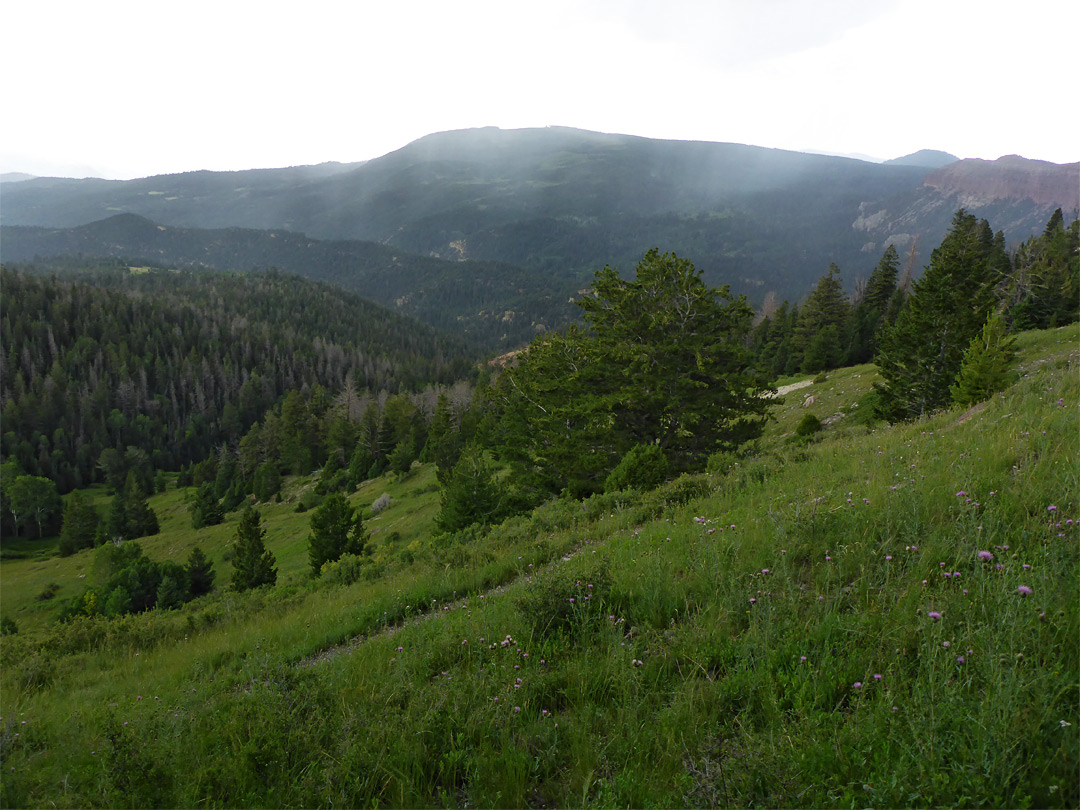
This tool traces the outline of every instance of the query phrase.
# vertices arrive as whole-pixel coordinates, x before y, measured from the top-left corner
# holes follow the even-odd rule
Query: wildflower
[[[967,493],[963,490],[961,490],[956,493],[956,497],[965,497]]]
[[[852,688],[855,689],[861,689],[862,687],[862,683],[860,682],[855,682]]]
[[[977,552],[977,556],[982,560],[987,561],[992,560],[994,555],[989,551],[985,550],[981,550]]]
[[[887,560],[885,561],[892,561],[892,559],[893,559],[891,555],[886,555],[885,559]]]
[[[570,598],[569,601],[571,603],[575,603],[575,599],[574,598]]]
[[[1059,722],[1061,727],[1063,728],[1068,727],[1072,724],[1064,720],[1060,720]]]
[[[1020,585],[1017,589],[1019,593],[1023,596],[1027,596],[1032,594],[1033,592],[1031,588],[1025,585]]]
[[[1052,504],[1047,507],[1047,510],[1052,512],[1057,510],[1057,506]]]
[[[957,663],[962,664],[966,661],[965,660],[963,656],[959,656],[958,658],[957,656]]]
[[[878,681],[882,680],[882,675],[880,674],[874,674],[873,676],[876,681]]]
[[[515,706],[514,709],[514,713],[520,713],[521,709],[519,706]]]
[[[945,648],[949,648],[950,646],[950,642],[948,641],[944,641],[942,645]]]
[[[928,611],[927,615],[931,620],[937,621],[942,618],[942,613],[935,611]]]
[[[757,600],[753,597],[751,597],[749,601],[751,605],[752,604],[755,604]]]
[[[805,662],[807,661],[807,657],[805,656],[800,656],[800,662]]]
[[[770,572],[770,570],[768,569],[762,569],[762,572],[760,572],[764,575],[768,575]]]

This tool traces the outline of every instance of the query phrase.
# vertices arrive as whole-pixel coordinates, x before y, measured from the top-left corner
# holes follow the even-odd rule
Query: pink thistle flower
[[[860,682],[854,682],[852,686],[853,689],[861,689],[862,687],[862,683]]]
[[[942,617],[942,613],[935,611],[928,611],[927,615],[931,620],[936,621],[940,620]]]
[[[1024,585],[1020,585],[1017,589],[1019,593],[1023,596],[1027,596],[1032,594],[1033,590],[1028,586]]]
[[[982,560],[988,561],[993,559],[994,555],[989,551],[985,550],[981,550],[977,552],[977,556]]]
[[[887,560],[885,561],[892,561],[893,557],[890,555],[886,555],[885,559]]]
[[[1057,510],[1057,506],[1052,504],[1047,507],[1047,510],[1052,512]]]
[[[882,675],[880,674],[874,674],[873,678],[877,681],[883,680],[882,679]]]

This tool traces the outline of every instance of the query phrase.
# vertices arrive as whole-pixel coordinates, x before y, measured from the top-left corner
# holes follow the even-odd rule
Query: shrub
[[[647,491],[655,488],[665,480],[669,473],[668,461],[659,447],[654,444],[638,444],[631,448],[607,477],[604,487],[605,492],[632,489]]]
[[[389,493],[382,493],[371,505],[370,510],[372,514],[378,514],[391,506],[393,502]]]
[[[822,422],[814,414],[806,413],[795,429],[795,435],[802,437],[808,437],[822,430]]]
[[[324,563],[321,568],[321,579],[329,584],[346,585],[354,583],[362,577],[365,568],[371,564],[370,557],[345,552],[338,560]]]

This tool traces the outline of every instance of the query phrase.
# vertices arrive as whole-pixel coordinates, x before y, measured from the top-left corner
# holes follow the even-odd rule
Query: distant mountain
[[[915,166],[936,169],[960,160],[955,156],[942,151],[924,149],[911,154],[885,161],[884,164],[895,165]]]
[[[901,247],[909,244],[922,235],[929,235],[930,241],[921,241],[924,246],[936,244],[932,234],[945,231],[954,211],[963,207],[987,220],[995,230],[1002,230],[1012,242],[1041,231],[1056,208],[1061,208],[1068,222],[1074,220],[1080,212],[1080,163],[1056,164],[1013,156],[1006,156],[993,161],[974,159],[959,160],[926,175],[922,184],[917,188],[886,201],[880,207],[865,205],[853,226],[874,240],[870,244],[876,245],[891,242]]]
[[[463,334],[476,345],[491,350],[521,345],[543,330],[561,325],[576,317],[576,309],[568,303],[575,287],[567,282],[551,282],[513,266],[492,262],[460,262],[413,255],[397,249],[369,242],[343,240],[328,242],[310,239],[301,233],[233,228],[208,230],[163,226],[135,214],[119,214],[94,223],[69,229],[0,226],[0,241],[5,262],[32,262],[57,256],[112,257],[154,266],[241,270],[274,268],[335,284],[375,302],[449,332]]]
[[[364,165],[317,171],[318,167],[226,173],[198,172],[122,182],[30,180],[5,190],[0,206],[2,224],[68,228],[124,212],[139,214],[167,227],[222,229],[228,227],[307,234],[308,241],[370,240],[397,251],[456,261],[468,259],[502,263],[527,270],[542,288],[581,287],[606,263],[628,272],[652,246],[692,259],[709,284],[727,284],[757,303],[770,291],[795,300],[835,261],[847,282],[869,273],[889,240],[904,248],[915,242],[927,250],[939,242],[961,200],[1014,243],[1042,230],[1054,207],[1077,208],[1075,188],[1054,178],[1076,166],[1036,172],[1029,184],[1042,192],[1013,199],[958,192],[954,183],[931,181],[941,159],[922,153],[885,164],[734,144],[653,140],[563,128],[508,130],[488,128],[432,134]],[[981,189],[977,167],[958,184]],[[332,274],[338,284],[357,269],[343,266]],[[349,288],[384,302],[358,281]],[[205,261],[203,254],[189,254],[186,261]],[[1015,180],[1007,188],[1020,189],[1024,182]]]
[[[15,183],[33,179],[37,176],[21,172],[6,172],[4,173],[0,173],[0,183]]]

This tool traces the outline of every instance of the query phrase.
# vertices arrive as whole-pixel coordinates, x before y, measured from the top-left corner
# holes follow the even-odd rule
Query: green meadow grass
[[[309,513],[295,513],[295,497],[313,481],[290,480],[284,503],[260,506],[280,571],[278,587],[242,595],[220,589],[178,610],[54,625],[55,600],[80,593],[94,553],[0,562],[2,608],[21,628],[0,645],[0,798],[5,806],[755,806],[928,806],[1075,807],[1080,801],[1080,629],[1078,615],[1080,331],[1075,327],[1021,335],[1018,383],[985,405],[895,427],[857,422],[850,409],[874,381],[872,366],[844,369],[788,398],[756,451],[711,474],[671,483],[652,493],[597,496],[585,502],[555,501],[488,532],[433,539],[438,496],[429,464],[404,480],[376,479],[352,497],[362,507],[388,491],[395,504],[367,524],[378,545],[369,578],[344,587],[311,581],[306,557]],[[152,559],[183,558],[198,543],[211,555],[222,587],[232,571],[224,558],[237,520],[194,533],[180,491],[153,497],[164,530],[142,544]],[[809,443],[789,437],[807,410],[822,418],[844,412]],[[53,601],[35,598],[53,581],[61,587]]]

